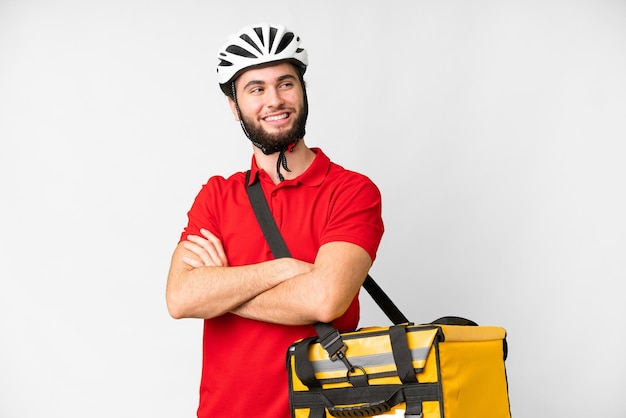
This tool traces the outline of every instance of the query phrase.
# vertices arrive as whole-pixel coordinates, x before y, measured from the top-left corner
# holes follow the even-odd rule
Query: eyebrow
[[[244,91],[250,87],[257,85],[264,85],[267,83],[263,80],[251,80],[243,87]],[[296,80],[295,76],[291,74],[285,74],[281,76],[279,76],[276,80],[277,82],[281,82],[288,79],[292,80]]]

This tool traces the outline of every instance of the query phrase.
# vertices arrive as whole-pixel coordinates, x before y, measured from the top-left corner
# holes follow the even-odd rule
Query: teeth
[[[283,114],[271,116],[266,117],[265,120],[268,121],[275,121],[284,119],[288,117],[288,115],[287,113],[283,113]]]

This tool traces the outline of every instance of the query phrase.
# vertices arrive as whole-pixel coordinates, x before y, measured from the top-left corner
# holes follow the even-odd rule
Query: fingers
[[[212,258],[207,250],[200,244],[196,242],[198,237],[188,236],[188,241],[185,241],[183,245],[186,249],[195,254],[201,263],[199,266],[188,263],[194,267],[207,266],[216,266],[215,262]]]
[[[197,256],[199,258],[193,263],[185,262],[193,267],[210,266],[217,266],[224,267],[229,265],[221,242],[215,235],[206,230],[202,229],[201,232],[204,236],[189,235],[183,245],[188,250]],[[199,261],[203,264],[198,265]]]
[[[216,250],[214,242],[208,240],[204,238],[197,236],[189,236],[186,238],[196,246],[192,249],[196,254],[200,256],[207,266],[224,266],[223,259],[219,257],[218,251]]]
[[[182,258],[183,262],[194,268],[203,267],[204,265],[202,262],[198,261],[198,259],[190,257],[184,256]]]
[[[216,254],[211,254],[215,257],[220,261],[222,266],[228,266],[228,261],[221,241],[213,234],[209,231],[205,229],[201,229],[201,233],[205,236],[207,240],[213,244],[212,248]]]

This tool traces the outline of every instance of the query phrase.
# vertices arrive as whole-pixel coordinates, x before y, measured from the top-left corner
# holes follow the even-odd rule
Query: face
[[[289,63],[282,63],[277,65],[252,69],[245,72],[237,79],[235,85],[237,96],[237,100],[245,128],[253,142],[257,143],[269,153],[280,151],[297,139],[301,139],[304,135],[304,129],[307,117],[304,102],[304,90],[297,69]],[[240,120],[234,101],[229,99],[235,119]]]

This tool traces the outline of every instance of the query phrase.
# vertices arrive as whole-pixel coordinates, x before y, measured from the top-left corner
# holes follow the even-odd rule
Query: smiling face
[[[267,154],[280,151],[304,135],[307,115],[304,98],[304,87],[297,69],[290,63],[281,63],[276,65],[251,69],[245,72],[236,80],[235,85],[240,114],[233,99],[229,99],[231,109],[237,120],[241,117],[246,130],[251,140]]]

